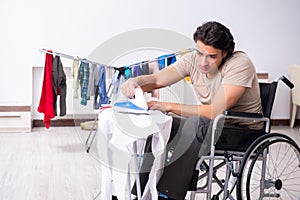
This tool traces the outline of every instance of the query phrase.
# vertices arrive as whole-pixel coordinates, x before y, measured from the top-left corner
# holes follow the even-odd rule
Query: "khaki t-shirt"
[[[216,74],[213,79],[208,79],[205,74],[201,73],[198,69],[197,61],[196,56],[196,52],[192,52],[187,54],[181,59],[172,65],[170,67],[179,72],[183,77],[190,76],[192,83],[194,89],[199,100],[201,104],[211,104],[218,89],[222,84],[240,86],[246,87],[246,90],[234,106],[230,110],[236,111],[258,113],[262,113],[259,85],[255,68],[253,64],[245,52],[234,52],[230,59],[229,59],[221,66]],[[263,123],[258,123],[253,121],[249,121],[231,120],[230,123],[238,123],[242,125],[249,125],[250,128],[261,128]]]

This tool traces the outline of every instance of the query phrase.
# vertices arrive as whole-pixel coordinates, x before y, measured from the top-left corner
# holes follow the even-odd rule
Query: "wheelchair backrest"
[[[275,97],[277,86],[278,82],[276,81],[275,83],[275,81],[271,83],[259,83],[260,91],[261,100],[264,117],[266,117],[270,118],[271,117],[272,109]]]

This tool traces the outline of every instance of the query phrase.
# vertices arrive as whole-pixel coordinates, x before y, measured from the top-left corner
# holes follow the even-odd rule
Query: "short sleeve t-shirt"
[[[246,90],[234,106],[230,110],[243,112],[262,113],[260,94],[259,86],[255,68],[249,57],[244,52],[238,51],[239,52],[234,52],[232,56],[224,63],[220,66],[218,71],[212,79],[208,79],[206,75],[198,70],[198,66],[196,56],[196,52],[192,52],[187,54],[181,59],[169,67],[173,68],[173,70],[177,70],[179,74],[183,77],[190,76],[192,84],[197,96],[200,103],[203,104],[211,104],[217,91],[222,84],[227,85],[244,86]],[[230,123],[238,123],[241,125],[247,125],[251,128],[262,128],[261,124],[253,121],[249,121],[231,120]]]

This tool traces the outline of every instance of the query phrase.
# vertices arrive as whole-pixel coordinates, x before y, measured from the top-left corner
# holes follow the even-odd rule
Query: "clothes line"
[[[89,60],[85,58],[81,58],[77,56],[72,56],[67,54],[61,53],[54,51],[45,49],[41,49],[38,51],[48,54],[55,55],[69,59],[74,60],[78,60],[82,62],[98,65],[103,66],[109,68],[114,68],[116,67],[106,65],[92,61]]]
[[[40,49],[39,51],[44,53],[49,54],[55,55],[69,59],[76,60],[74,59],[84,62],[94,64],[106,67],[107,68],[112,68],[116,70],[124,69],[124,66],[118,67],[111,66],[95,62],[84,58],[80,58],[77,56],[73,56],[66,54],[53,51],[52,50],[50,51],[46,49]],[[140,65],[148,63],[156,62],[160,60],[164,60],[175,56],[182,55],[186,53],[191,52],[195,50],[194,48],[189,48],[182,51],[178,51],[173,53],[167,54],[167,56],[163,57],[140,62],[128,65],[126,65],[126,68],[131,68],[137,65]]]
[[[182,55],[186,53],[191,52],[195,50],[195,48],[189,48],[182,51],[178,51],[173,53],[166,54],[168,55],[160,58],[158,58],[160,57],[149,60],[140,62],[133,64],[128,65],[129,68],[130,66],[130,68],[137,65],[140,65],[148,63],[155,62],[161,60],[163,60],[174,57],[175,56]]]

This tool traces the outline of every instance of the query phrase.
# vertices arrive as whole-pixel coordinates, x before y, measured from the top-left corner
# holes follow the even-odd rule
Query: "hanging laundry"
[[[79,81],[78,77],[79,69],[79,59],[77,56],[73,61],[71,69],[71,72],[73,80],[73,98],[77,99],[78,97]]]
[[[133,77],[131,69],[129,66],[124,66],[124,74],[126,79],[128,79],[132,77]]]
[[[167,66],[168,66],[176,62],[177,60],[176,56],[174,55],[176,54],[169,54],[170,57],[167,58]]]
[[[148,75],[149,73],[149,63],[148,62],[144,62],[142,63],[142,67],[141,71],[142,75]]]
[[[133,77],[136,77],[141,75],[142,73],[141,69],[140,64],[136,64],[133,68]]]
[[[117,99],[120,92],[120,88],[122,84],[126,81],[126,78],[124,74],[125,73],[125,69],[123,68],[120,70],[116,70],[116,71],[113,75],[111,85],[112,83],[113,89],[112,94],[113,98],[112,102],[114,103],[116,99]]]
[[[136,64],[134,67],[130,66],[126,66],[119,68],[115,74],[109,87],[108,91],[103,90],[103,87],[100,87],[100,85],[107,85],[100,82],[101,78],[93,77],[93,76],[98,73],[90,72],[94,67],[90,68],[88,63],[94,63],[94,62],[84,59],[57,52],[50,51],[43,49],[42,52],[46,52],[47,55],[59,55],[60,57],[64,57],[73,59],[72,69],[73,85],[73,97],[78,99],[78,90],[80,87],[81,97],[80,105],[87,105],[87,102],[94,93],[94,108],[106,102],[115,102],[109,98],[119,95],[120,86],[125,80],[130,78],[134,76],[145,75],[155,73],[160,70],[176,61],[176,55],[180,55],[189,52],[193,51],[195,49],[189,49],[183,52],[176,52],[172,54],[163,55],[158,57],[159,59],[144,61]],[[153,89],[152,93],[152,97],[158,97],[158,91]],[[95,63],[95,64],[100,65],[105,68],[112,68],[112,66],[109,66]],[[97,98],[101,96],[105,100],[98,100]],[[44,77],[49,74],[44,71]],[[40,109],[42,113],[43,112],[42,105]],[[42,86],[45,91],[47,87]],[[59,90],[55,92],[57,92],[61,95]],[[41,94],[41,100],[44,100]],[[45,80],[42,83],[46,82],[50,82]],[[50,80],[51,85],[52,85],[52,80]],[[45,64],[45,69],[46,71],[46,62]],[[97,84],[94,83],[99,80]],[[52,98],[52,105],[54,103]],[[53,105],[53,112],[55,112]],[[50,119],[45,121],[49,121],[50,125]],[[48,118],[48,114],[45,119]],[[79,65],[79,60],[81,62]],[[93,85],[95,86],[93,89]],[[104,94],[104,96],[100,95]],[[53,56],[52,61],[53,63]]]
[[[165,64],[165,57],[168,55],[164,55],[160,56],[156,59],[158,59],[158,66],[159,70],[160,70],[164,69],[166,65]]]
[[[161,70],[167,66],[168,66],[174,63],[175,61],[176,63],[176,58],[175,54],[166,54],[168,55],[163,55],[158,57],[157,60],[158,58],[158,62],[159,70]],[[167,63],[166,61],[167,59]]]
[[[80,64],[79,71],[79,81],[81,92],[81,99],[80,104],[83,105],[87,105],[88,96],[87,95],[88,86],[89,78],[89,64],[87,62],[83,62],[83,60]]]
[[[89,100],[92,96],[94,100],[93,103],[93,108],[97,108],[97,96],[98,88],[97,88],[100,77],[98,67],[96,64],[92,64],[89,70],[89,81],[88,86],[87,97]]]
[[[88,97],[93,96],[95,96],[97,86],[100,79],[99,71],[97,66],[96,64],[92,64],[89,71],[89,77],[88,88],[87,95]]]
[[[96,99],[97,104],[96,107],[97,109],[101,107],[102,104],[109,104],[110,102],[110,101],[107,95],[106,84],[106,71],[104,66],[99,66],[99,75],[100,79],[98,83],[97,89],[98,93],[97,94],[98,98],[98,102]]]
[[[66,94],[67,90],[66,79],[66,75],[63,69],[63,66],[61,60],[59,56],[55,56],[53,63],[52,72],[52,82],[54,94],[54,108],[55,116],[57,116],[57,96],[60,95],[59,102],[60,100],[59,106],[60,104],[60,116],[62,116],[66,115]]]
[[[158,63],[157,61],[153,61],[155,62],[150,62],[149,65],[149,74],[153,74],[159,72]],[[159,94],[158,89],[154,89],[156,90],[152,90],[151,93],[151,97],[155,97],[158,98],[159,96]]]
[[[54,100],[54,93],[52,83],[52,71],[53,59],[53,55],[51,54],[46,54],[44,72],[43,82],[41,95],[38,108],[38,112],[43,113],[44,113],[44,123],[47,130],[50,126],[50,120],[55,117],[54,112],[53,102]],[[48,52],[53,52],[49,50]]]

